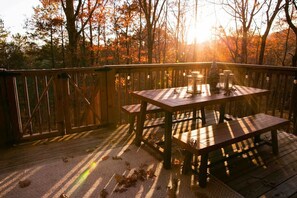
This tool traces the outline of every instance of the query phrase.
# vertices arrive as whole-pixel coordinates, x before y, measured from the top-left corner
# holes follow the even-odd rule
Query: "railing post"
[[[108,73],[106,69],[99,69],[94,71],[97,72],[98,78],[99,79],[98,83],[100,96],[99,97],[99,106],[101,118],[101,124],[108,124],[108,112],[107,95],[108,94],[107,87],[107,73]]]
[[[69,79],[69,75],[67,73],[63,73],[61,74],[62,86],[63,103],[64,117],[66,131],[64,132],[69,133],[70,133],[72,128],[71,126],[71,122],[70,101],[70,94]]]
[[[10,74],[3,72],[0,76],[0,98],[1,96],[0,103],[0,127],[1,146],[2,144],[8,146],[19,142],[21,137],[22,129],[21,117],[19,105],[17,89],[15,77],[11,74]]]
[[[295,74],[295,77],[293,85],[292,95],[291,106],[293,113],[293,134],[297,135],[297,105],[295,104],[297,100],[297,71]]]
[[[0,70],[0,147],[5,147],[10,144],[11,144],[12,140],[10,131],[10,126],[9,119],[7,115],[7,112],[9,112],[7,97],[7,94],[5,80],[4,71]]]
[[[56,123],[58,131],[61,135],[65,134],[65,125],[64,118],[63,103],[62,86],[62,80],[60,75],[58,74],[56,79],[54,81],[54,92],[55,104],[56,104],[55,108],[56,119]]]
[[[105,78],[106,80],[102,87],[102,88],[107,90],[103,91],[107,94],[103,95],[102,96],[102,107],[104,107],[107,109],[102,109],[102,112],[106,111],[107,113],[108,114],[104,116],[107,116],[107,123],[116,126],[116,125],[119,121],[119,116],[120,112],[116,112],[117,110],[115,98],[116,91],[115,88],[115,79],[116,71],[113,69],[106,72],[106,76]]]

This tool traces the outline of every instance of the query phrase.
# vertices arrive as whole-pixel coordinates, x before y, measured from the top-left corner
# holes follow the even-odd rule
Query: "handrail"
[[[279,66],[267,65],[249,64],[245,64],[231,63],[217,62],[218,67],[230,67],[245,68],[259,70],[269,70],[280,71],[293,72],[297,72],[297,68],[296,67],[284,66]]]
[[[112,69],[135,69],[148,68],[171,67],[185,67],[200,66],[204,66],[208,67],[213,63],[211,62],[187,62],[185,63],[172,63],[150,64],[130,64],[112,65],[94,66],[90,67],[70,68],[64,68],[42,69],[10,69],[0,68],[0,73],[7,73],[14,74],[25,73],[23,74],[39,72],[41,73],[45,72],[56,73],[70,72],[83,71],[104,71]],[[222,62],[216,62],[217,66],[220,67],[230,67],[245,68],[261,70],[262,69],[270,70],[285,71],[297,72],[297,67],[283,66],[266,65],[250,64],[230,63]]]

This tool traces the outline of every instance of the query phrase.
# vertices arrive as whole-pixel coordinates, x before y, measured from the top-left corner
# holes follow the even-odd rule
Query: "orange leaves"
[[[117,174],[115,175],[115,179],[118,184],[118,186],[115,190],[115,192],[117,192],[121,193],[127,191],[129,187],[135,186],[138,180],[139,181],[144,181],[148,179],[148,178],[152,178],[155,177],[155,171],[152,169],[147,170],[149,171],[145,171],[145,170],[141,168],[139,169],[134,170],[133,174],[129,175],[131,176],[126,176]]]
[[[32,182],[28,179],[23,180],[19,181],[19,187],[22,188],[28,187],[31,183]]]
[[[106,198],[108,195],[108,191],[107,193],[106,189],[102,189],[104,190],[101,190],[100,194],[100,198]]]
[[[102,159],[102,161],[104,161],[110,158],[108,157],[110,156],[104,156]]]

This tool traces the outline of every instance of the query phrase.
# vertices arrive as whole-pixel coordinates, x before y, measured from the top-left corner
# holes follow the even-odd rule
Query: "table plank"
[[[209,91],[209,86],[205,84],[202,87],[202,94],[193,95],[186,92],[186,87],[171,88],[163,89],[148,90],[136,91],[132,92],[133,96],[140,99],[140,100],[144,100],[150,103],[160,107],[165,110],[171,112],[175,112],[180,110],[184,110],[194,108],[198,108],[202,106],[206,106],[216,104],[225,103],[228,101],[233,101],[237,100],[248,99],[252,97],[264,95],[268,94],[269,92],[268,90],[249,87],[234,85],[235,90],[229,95],[224,95],[223,91],[218,94],[214,94]]]

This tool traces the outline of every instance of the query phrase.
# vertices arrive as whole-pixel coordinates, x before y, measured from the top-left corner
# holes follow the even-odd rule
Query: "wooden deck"
[[[222,162],[217,164],[210,168],[210,173],[218,178],[233,189],[245,197],[257,197],[261,196],[266,197],[297,197],[297,137],[283,132],[279,132],[279,155],[274,157],[271,147],[266,145],[261,146],[258,148],[247,153],[232,159],[227,162]],[[244,147],[252,143],[247,141],[241,145],[237,144],[237,148],[222,149],[220,153],[218,151],[215,155],[225,156],[231,153],[242,150],[240,147]]]
[[[230,159],[226,162],[220,160],[225,157],[241,151],[249,147],[253,146],[252,141],[245,141],[237,145],[214,152],[210,156],[210,160],[213,164],[208,172],[218,178],[245,197],[297,197],[297,137],[280,131],[279,136],[279,155],[274,157],[271,146],[263,145],[256,149]],[[133,134],[128,134],[128,125],[122,125],[115,129],[109,128],[104,128],[93,131],[69,135],[62,137],[54,138],[18,145],[8,149],[1,149],[0,170],[0,174],[10,170],[19,170],[27,168],[33,165],[67,157],[83,155],[98,148],[103,150],[128,144],[132,144],[135,138]],[[174,125],[174,132],[184,131],[191,126],[191,122],[183,122]],[[209,115],[208,113],[207,118],[212,117],[211,119],[207,119],[208,122],[218,119],[216,115]],[[162,127],[158,129],[148,129],[153,133],[157,131],[162,131]],[[269,133],[262,138],[270,138]]]

